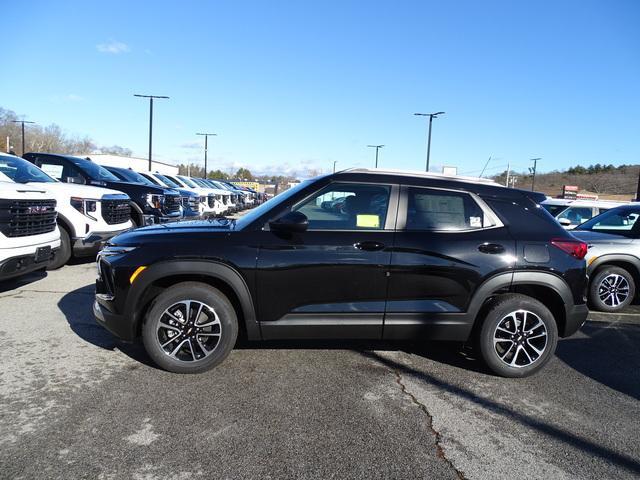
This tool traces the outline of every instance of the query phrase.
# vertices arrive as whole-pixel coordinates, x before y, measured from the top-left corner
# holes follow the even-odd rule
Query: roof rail
[[[450,175],[432,172],[426,172],[414,170],[391,169],[373,168],[349,168],[335,173],[364,173],[381,174],[394,175],[409,176],[427,178],[447,179],[456,181],[489,184],[495,186],[504,186],[490,179],[478,177],[474,177],[455,175]]]

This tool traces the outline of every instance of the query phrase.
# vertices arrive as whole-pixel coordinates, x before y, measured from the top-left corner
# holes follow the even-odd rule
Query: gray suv
[[[589,278],[589,298],[591,309],[608,312],[618,312],[633,302],[636,294],[636,286],[640,280],[640,215],[640,202],[611,209],[580,225],[572,231],[573,235],[584,241],[588,244],[587,262]]]

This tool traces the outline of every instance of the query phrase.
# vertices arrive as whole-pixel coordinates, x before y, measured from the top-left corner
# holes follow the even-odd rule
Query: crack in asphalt
[[[427,416],[428,420],[427,426],[433,434],[435,439],[436,456],[446,462],[455,473],[460,480],[467,480],[463,472],[456,468],[452,461],[447,457],[441,443],[442,436],[433,426],[433,417],[429,412],[426,406],[417,399],[406,387],[402,380],[402,377],[399,371],[395,369],[389,369],[396,375],[396,383],[400,386],[402,393],[406,396]]]

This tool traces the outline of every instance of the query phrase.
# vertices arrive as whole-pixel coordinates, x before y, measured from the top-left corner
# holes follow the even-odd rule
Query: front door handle
[[[505,252],[505,248],[503,245],[491,243],[485,243],[478,246],[478,250],[483,253],[490,254],[498,254],[503,253]]]
[[[365,251],[377,251],[381,250],[385,248],[385,245],[382,243],[374,241],[362,241],[364,242],[359,242],[354,244],[354,248]]]

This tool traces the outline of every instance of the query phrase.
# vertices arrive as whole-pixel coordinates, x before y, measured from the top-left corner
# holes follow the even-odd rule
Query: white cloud
[[[180,145],[180,148],[193,150],[194,149],[198,149],[203,148],[203,145],[201,143],[195,142],[190,142],[188,143],[184,143]]]
[[[71,93],[70,94],[62,95],[55,95],[50,98],[50,100],[54,103],[76,103],[84,101],[84,98],[79,95]]]
[[[117,54],[126,53],[130,51],[130,47],[125,43],[113,40],[96,45],[97,50],[102,53]]]

